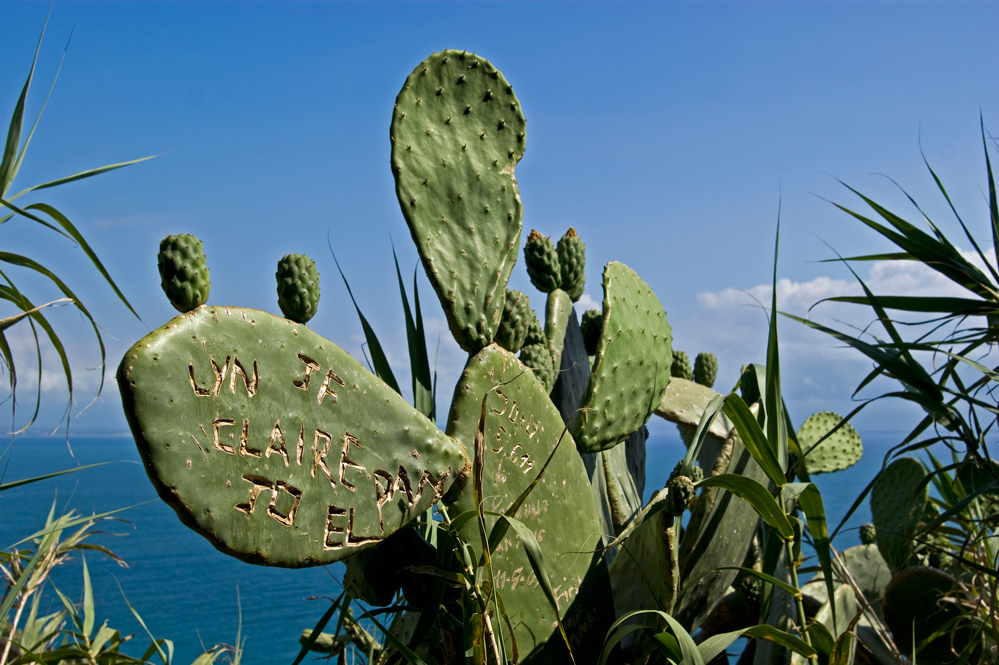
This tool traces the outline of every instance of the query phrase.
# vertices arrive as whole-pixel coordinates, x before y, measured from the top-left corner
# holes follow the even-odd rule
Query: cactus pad
[[[694,381],[694,376],[692,367],[689,358],[685,352],[681,350],[674,350],[673,355],[673,361],[671,365],[670,371],[672,378],[680,378],[689,381]]]
[[[513,169],[524,153],[526,123],[513,90],[501,73],[486,60],[471,53],[451,50],[434,54],[414,69],[397,97],[391,127],[392,150],[391,161],[397,196],[430,280],[439,297],[457,343],[471,353],[491,343],[501,318],[507,282],[518,254],[521,230],[522,208]]]
[[[841,416],[832,412],[819,412],[807,418],[798,431],[797,436],[800,448],[805,454],[805,467],[809,474],[828,473],[845,469],[854,465],[861,459],[863,449],[860,436],[850,423],[844,423],[829,437],[813,448],[817,442],[843,420]]]
[[[201,241],[189,234],[179,234],[165,237],[161,242],[158,258],[158,264],[162,288],[173,306],[180,312],[187,312],[207,302],[210,290],[209,272]]]
[[[484,427],[485,455],[483,460],[482,489],[485,510],[503,513],[535,478],[564,431],[564,424],[552,401],[526,373],[515,357],[494,344],[470,357],[456,389],[448,419],[448,433],[458,441],[474,441],[485,396],[487,400]],[[599,650],[613,616],[606,569],[601,556],[592,553],[600,544],[599,524],[586,470],[567,432],[540,480],[516,515],[538,538],[573,649]],[[496,588],[515,628],[521,657],[544,645],[556,649],[560,643],[553,615],[521,545],[511,530],[492,557]],[[470,482],[451,511],[451,515],[476,508]],[[480,539],[473,519],[462,530],[461,537],[478,551]],[[488,533],[495,518],[486,515]]]
[[[717,378],[718,364],[717,358],[714,354],[703,352],[698,354],[695,360],[693,371],[694,382],[712,388]]]
[[[604,270],[603,330],[588,387],[583,400],[583,410],[573,421],[572,432],[581,451],[593,452],[611,447],[622,441],[646,422],[662,399],[670,379],[669,368],[671,361],[671,331],[661,304],[647,284],[624,264],[611,261]]]
[[[585,284],[585,245],[577,234],[574,228],[570,228],[559,241],[557,247],[561,277],[561,288],[568,293],[573,302],[577,302],[584,292]]]
[[[117,372],[125,413],[149,476],[161,498],[173,507],[182,521],[222,551],[252,563],[292,567],[325,564],[345,558],[384,539],[419,515],[447,490],[465,464],[462,449],[386,385],[339,348],[302,325],[255,309],[204,307],[176,318],[139,341],[126,354]]]
[[[529,313],[533,315],[528,298],[524,293],[518,290],[508,290],[506,292],[502,318],[495,336],[496,343],[512,353],[517,353],[524,344],[530,323]]]
[[[876,529],[877,546],[885,560],[893,571],[898,571],[907,566],[911,558],[911,545],[910,540],[923,513],[928,499],[928,487],[924,480],[926,476],[926,469],[917,459],[905,457],[894,460],[884,471],[872,488],[870,502],[872,516]]]
[[[558,253],[550,237],[542,236],[537,230],[532,230],[524,247],[525,264],[532,284],[539,290],[545,293],[550,293],[561,286],[561,274]]]
[[[575,318],[575,313],[571,299],[566,292],[561,289],[557,289],[548,294],[546,305],[545,335],[548,348],[555,369],[560,367],[567,326],[570,318]]]
[[[285,317],[295,322],[304,324],[312,318],[316,313],[320,296],[319,274],[313,260],[304,255],[290,254],[283,257],[278,263],[276,272],[278,301],[279,306]]]
[[[580,326],[584,341],[587,354],[591,356],[595,356],[602,329],[602,312],[595,309],[591,309],[584,312]]]

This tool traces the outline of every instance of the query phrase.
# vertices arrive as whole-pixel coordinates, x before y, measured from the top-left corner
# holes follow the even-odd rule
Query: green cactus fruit
[[[332,563],[377,544],[416,518],[446,492],[465,465],[464,449],[349,355],[303,325],[257,310],[232,307],[201,307],[148,334],[127,352],[116,373],[124,410],[148,475],[159,494],[185,523],[225,553],[255,564],[295,567]]]
[[[762,597],[763,589],[763,582],[757,577],[739,570],[736,576],[733,586],[736,591],[752,606],[758,608]]]
[[[587,354],[591,356],[595,355],[602,330],[602,312],[595,309],[591,309],[584,312],[582,318],[580,326],[584,341]]]
[[[870,545],[876,542],[877,529],[873,523],[865,523],[860,528],[859,532],[861,543],[865,545]]]
[[[673,355],[673,361],[670,368],[671,376],[675,378],[680,378],[689,381],[693,381],[694,377],[693,370],[691,366],[689,358],[685,352],[680,350],[674,350]]]
[[[568,293],[573,302],[577,302],[584,292],[585,284],[585,245],[578,236],[574,228],[570,228],[559,241],[557,247],[561,278],[561,288]]]
[[[162,288],[173,306],[182,313],[188,312],[207,302],[210,290],[209,272],[201,241],[189,234],[168,235],[161,241],[158,258],[158,264]]]
[[[550,393],[556,378],[556,373],[552,365],[552,360],[547,346],[536,344],[523,346],[520,350],[520,361],[526,367],[531,369],[535,377],[544,388],[546,394]]]
[[[567,327],[570,318],[575,319],[575,313],[572,302],[567,293],[559,289],[557,289],[548,294],[546,304],[546,319],[544,328],[548,349],[552,359],[553,367],[557,370],[560,366]]]
[[[536,230],[532,230],[524,247],[525,264],[532,284],[539,290],[545,293],[550,293],[561,286],[561,276],[559,258],[556,248],[549,237],[543,236]]]
[[[661,304],[647,284],[625,264],[610,262],[605,268],[603,278],[604,298],[603,302],[604,326],[586,393],[583,398],[582,409],[572,422],[572,433],[581,452],[595,452],[617,445],[645,423],[660,403],[670,379],[669,368],[671,361],[671,331]]]
[[[665,510],[672,515],[677,516],[681,516],[685,510],[689,507],[696,493],[692,480],[686,476],[677,475],[671,477],[667,483],[666,488],[667,493],[666,506]]]
[[[555,450],[565,425],[549,396],[522,369],[515,357],[493,344],[469,358],[455,391],[446,429],[457,441],[475,441],[481,416],[483,420],[482,496],[485,510],[503,513],[535,479],[554,449],[554,455],[516,516],[537,537],[570,641],[576,653],[598,653],[614,616],[609,583],[602,555],[595,552],[601,541],[600,527],[586,471],[568,433]],[[561,651],[555,662],[569,662],[553,613],[512,528],[491,557],[493,580],[511,622],[494,624],[494,630],[506,632],[513,624],[522,662],[540,657]],[[477,508],[471,482],[449,508],[452,516]],[[477,552],[481,542],[474,518],[458,534]],[[486,533],[490,532],[497,518],[486,513]],[[565,511],[557,506],[572,506]]]
[[[434,54],[414,69],[397,97],[391,125],[391,163],[398,199],[431,282],[441,302],[456,341],[465,351],[474,352],[490,344],[501,321],[506,285],[519,252],[522,208],[513,169],[524,153],[526,123],[513,89],[500,72],[485,59],[468,52],[449,50]]]
[[[957,580],[945,572],[930,567],[914,566],[898,572],[885,589],[882,612],[897,647],[910,661],[925,665],[946,665],[959,662],[978,663],[982,648],[980,628],[976,629],[970,617],[963,614],[962,607],[963,593]],[[923,642],[935,635],[937,636],[923,647]],[[913,654],[914,644],[918,650]]]
[[[693,371],[694,382],[712,388],[717,378],[718,364],[717,358],[714,354],[703,352],[697,355],[695,359]]]
[[[307,323],[316,313],[320,296],[319,274],[313,260],[304,255],[290,254],[284,256],[278,263],[276,272],[278,301],[279,307],[286,318],[298,323]]]
[[[840,424],[844,418],[834,412],[819,412],[809,417],[802,425],[797,434],[799,446],[805,452],[804,463],[808,474],[830,473],[851,467],[861,459],[863,451],[861,439],[855,428],[848,422]],[[838,425],[840,425],[833,434],[816,446],[821,439]]]
[[[924,482],[927,469],[915,458],[897,458],[884,470],[872,489],[870,503],[873,522],[876,527],[876,540],[878,548],[891,569],[896,572],[908,566],[912,558],[911,539],[925,510],[928,499],[928,484]]]
[[[507,290],[505,296],[505,303],[503,309],[503,315],[495,336],[495,340],[498,345],[512,353],[517,353],[524,344],[528,332],[531,310],[528,297],[522,292],[518,290]]]
[[[536,314],[533,309],[529,309],[527,316],[527,333],[524,341],[524,345],[547,345],[547,338]]]

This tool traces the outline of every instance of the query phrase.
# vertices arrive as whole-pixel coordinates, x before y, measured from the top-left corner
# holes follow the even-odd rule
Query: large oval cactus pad
[[[471,445],[477,431],[483,398],[486,394],[485,451],[482,493],[485,510],[504,513],[536,477],[564,431],[563,420],[541,385],[514,355],[493,344],[470,358],[456,388],[448,421],[448,435]],[[584,653],[597,654],[613,617],[609,583],[603,557],[592,553],[602,544],[600,524],[584,464],[567,432],[545,472],[515,516],[537,536],[570,641]],[[565,647],[556,628],[555,618],[516,535],[511,530],[492,557],[496,588],[515,628],[520,655],[533,654],[530,662],[568,662],[568,655],[556,656]],[[475,509],[475,501],[469,483],[451,514]],[[471,522],[464,527],[463,538],[479,551],[481,542],[476,524]],[[495,518],[486,516],[490,530]]]
[[[348,556],[383,539],[427,509],[449,487],[464,464],[463,449],[341,349],[303,325],[258,310],[230,307],[199,307],[147,335],[127,352],[117,372],[125,412],[148,474],[161,497],[174,508],[181,520],[224,552],[252,563],[290,567],[326,564]]]
[[[440,299],[455,338],[461,347],[472,353],[491,343],[502,314],[506,286],[519,250],[522,219],[522,208],[513,169],[524,153],[525,120],[512,89],[502,74],[485,59],[463,51],[443,51],[428,58],[413,71],[397,97],[391,127],[392,150],[391,161],[399,202],[430,279]]]
[[[609,448],[623,441],[633,432],[646,423],[662,399],[670,379],[672,335],[663,307],[649,286],[633,271],[622,263],[612,262],[605,267],[603,275],[604,294],[602,331],[588,387],[583,399],[583,411],[573,420],[572,433],[581,451],[592,452]]]

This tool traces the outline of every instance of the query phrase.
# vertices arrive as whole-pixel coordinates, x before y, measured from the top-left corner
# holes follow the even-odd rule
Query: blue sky
[[[277,310],[273,272],[284,253],[307,253],[317,261],[324,291],[312,328],[360,358],[362,333],[327,246],[328,236],[361,306],[386,344],[397,375],[406,375],[407,356],[390,243],[394,240],[404,271],[411,273],[418,260],[395,197],[390,170],[388,130],[394,97],[410,71],[430,53],[446,48],[469,49],[489,59],[512,83],[527,119],[527,151],[516,172],[524,205],[524,238],[533,227],[556,238],[572,225],[588,246],[586,302],[599,303],[602,266],[613,259],[632,266],[659,295],[672,325],[677,349],[715,352],[722,362],[718,388],[730,388],[741,364],[765,358],[766,318],[751,297],[768,302],[777,214],[781,210],[780,307],[801,313],[820,298],[856,289],[844,267],[817,262],[839,252],[848,255],[888,249],[828,202],[856,203],[837,177],[918,220],[884,173],[896,179],[956,238],[954,224],[922,163],[921,148],[976,234],[986,234],[985,187],[979,112],[993,134],[999,133],[999,4],[995,3],[643,2],[460,3],[54,2],[27,111],[36,114],[71,32],[72,38],[60,77],[13,190],[91,167],[156,154],[157,159],[22,200],[49,202],[66,212],[91,242],[142,318],[134,319],[69,244],[15,219],[2,227],[4,249],[32,254],[73,284],[106,332],[109,378],[128,345],[176,314],[158,288],[157,242],[168,233],[193,233],[203,240],[212,273],[211,303]],[[850,410],[849,394],[868,368],[858,356],[785,319],[781,323],[785,396],[796,423],[816,410]],[[126,431],[113,381],[90,407],[102,370],[77,314],[65,307],[51,313],[75,362],[78,391],[73,427],[80,431]],[[0,106],[6,123],[26,74],[49,3],[8,1],[0,5]],[[464,359],[449,335],[429,282],[420,281],[429,329],[441,335],[439,397],[445,405]],[[887,292],[927,292],[940,286],[919,270],[882,265],[859,270]],[[53,354],[47,351],[41,425],[55,427],[65,404]],[[888,406],[858,422],[870,428],[905,428],[910,413]],[[531,294],[536,311],[544,301],[530,285],[520,261],[510,285]],[[826,306],[817,315],[867,324],[867,316]],[[22,361],[22,404],[31,400],[30,363]],[[26,330],[8,332],[14,345],[27,345]],[[0,412],[0,426],[11,427],[9,403]],[[37,302],[57,295],[37,290]]]

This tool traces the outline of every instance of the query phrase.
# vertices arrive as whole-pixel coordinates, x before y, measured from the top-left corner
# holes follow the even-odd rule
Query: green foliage
[[[68,303],[77,309],[90,324],[99,347],[100,366],[104,365],[105,349],[101,332],[85,304],[68,285],[40,261],[33,257],[0,250],[0,298],[17,312],[0,320],[0,367],[7,367],[11,394],[12,422],[16,407],[17,373],[14,353],[6,335],[8,328],[22,321],[27,321],[32,333],[37,372],[40,378],[43,371],[39,327],[60,358],[68,394],[67,423],[73,402],[73,379],[69,360],[60,336],[53,327],[44,310],[53,305]],[[83,236],[66,215],[48,203],[14,204],[19,198],[35,192],[91,177],[146,160],[150,157],[99,167],[31,186],[14,193],[12,187],[38,125],[48,99],[47,95],[28,133],[24,135],[25,107],[44,33],[43,26],[28,75],[13,110],[0,163],[0,204],[8,213],[0,215],[0,225],[15,218],[32,222],[59,235],[79,248],[124,305],[138,316]],[[40,305],[35,304],[29,293],[40,285],[56,289],[62,297]],[[41,382],[39,378],[33,414],[22,429],[29,427],[37,417],[41,395]],[[18,271],[27,271],[31,279],[15,279]],[[58,77],[58,70],[49,91],[50,95]],[[103,388],[103,372],[99,390]]]
[[[319,274],[313,260],[304,255],[291,254],[283,257],[278,263],[276,272],[278,299],[279,307],[286,318],[299,323],[307,323],[316,313],[320,296]]]
[[[174,308],[184,314],[206,303],[210,293],[210,273],[201,241],[189,234],[168,235],[161,241],[158,256],[158,267],[161,280],[161,286]]]
[[[861,439],[855,428],[838,414],[831,412],[819,412],[806,419],[797,432],[798,445],[804,455],[803,462],[809,474],[829,473],[849,468],[859,461],[863,452]]]

